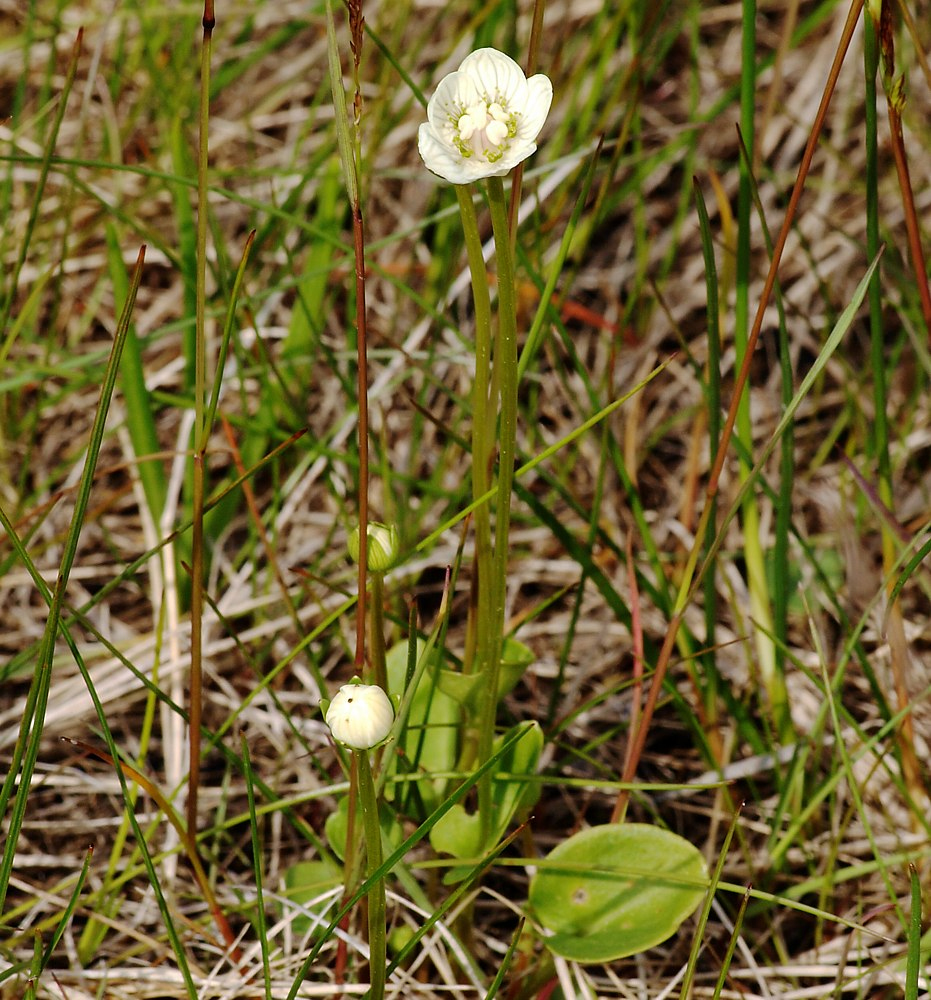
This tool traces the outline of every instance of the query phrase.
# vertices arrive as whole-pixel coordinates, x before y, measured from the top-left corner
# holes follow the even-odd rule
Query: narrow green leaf
[[[126,338],[120,375],[120,384],[126,408],[128,430],[135,454],[139,460],[138,473],[153,522],[157,524],[165,504],[166,480],[163,463],[146,459],[160,450],[151,396],[146,387],[141,347],[134,323],[129,325]],[[106,224],[106,239],[108,266],[115,302],[125,302],[129,293],[129,285],[116,228],[111,221]]]
[[[359,205],[359,191],[357,169],[350,132],[349,119],[339,51],[337,43],[332,0],[326,0],[328,72],[333,96],[335,125],[338,146],[350,203],[355,210]]]
[[[915,864],[909,864],[910,894],[910,911],[907,932],[908,944],[906,966],[906,980],[904,996],[905,1000],[918,1000],[919,978],[921,967],[922,925],[922,900],[921,883]]]
[[[0,312],[0,332],[6,331],[19,285],[19,281],[44,199],[45,189],[58,136],[66,112],[69,96],[74,84],[83,42],[83,28],[80,28],[76,37],[62,90],[58,98],[58,108],[43,151],[38,179],[32,186],[33,198],[25,230],[21,240],[19,253],[9,278],[9,282]],[[12,342],[8,337],[0,350],[0,365],[4,360]]]
[[[54,652],[65,601],[65,594],[89,503],[94,476],[122,354],[141,277],[145,251],[144,245],[139,252],[130,285],[130,290],[117,326],[116,335],[106,369],[88,445],[83,471],[50,605],[49,611],[23,719],[8,774],[0,794],[0,815],[4,814],[13,786],[17,786],[0,868],[0,912],[3,909],[32,778],[38,757],[47,706]]]

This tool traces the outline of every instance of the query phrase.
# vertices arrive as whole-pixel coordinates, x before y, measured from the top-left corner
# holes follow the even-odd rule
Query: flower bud
[[[383,742],[390,732],[394,719],[394,708],[388,696],[380,686],[363,684],[356,681],[342,686],[325,711],[325,720],[335,740],[355,750],[368,750]]]
[[[370,522],[367,527],[367,564],[369,571],[383,573],[392,568],[397,560],[400,547],[400,537],[396,528],[379,522]],[[347,543],[348,552],[353,561],[358,562],[360,550],[360,532],[357,525],[350,534]]]

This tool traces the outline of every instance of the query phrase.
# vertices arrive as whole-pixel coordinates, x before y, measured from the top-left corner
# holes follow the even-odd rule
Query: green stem
[[[371,599],[370,636],[370,646],[369,650],[372,664],[372,672],[373,682],[387,692],[388,688],[385,641],[384,599],[384,574],[373,570],[371,575],[372,585]]]
[[[382,865],[382,848],[377,799],[373,777],[367,751],[352,751],[358,763],[359,782],[358,786],[366,850],[366,871],[369,878],[376,874]],[[376,881],[368,895],[368,911],[370,964],[370,1000],[382,1000],[385,988],[386,954],[386,902],[384,877]]]
[[[741,136],[748,154],[740,162],[738,198],[738,227],[736,259],[735,343],[736,363],[739,368],[748,352],[749,310],[749,293],[751,274],[751,246],[752,172],[755,159],[754,129],[757,97],[756,50],[756,0],[743,0],[741,100]],[[774,645],[772,639],[774,626],[765,566],[765,556],[760,534],[760,512],[755,495],[749,495],[742,508],[744,554],[746,563],[751,616],[760,674],[769,702],[770,715],[777,739],[786,742],[791,738],[791,722],[788,712],[784,678],[778,672]],[[738,465],[741,482],[746,481],[753,465],[753,433],[749,390],[741,394],[737,416],[737,436],[745,448]]]
[[[212,36],[215,24],[213,0],[204,0],[197,175],[198,206],[196,236],[195,375],[194,397],[195,407],[192,512],[191,666],[189,704],[189,766],[187,804],[187,826],[192,835],[196,835],[200,773],[203,684],[202,656],[204,589],[204,506],[209,428],[206,422],[206,298],[209,125]]]
[[[495,413],[489,402],[491,347],[491,310],[488,280],[471,188],[466,185],[456,185],[457,193],[471,278],[475,316],[475,370],[472,399],[472,465],[471,474],[473,500],[483,496],[491,489],[491,446],[495,430]],[[474,516],[476,547],[473,591],[475,597],[468,634],[468,645],[465,658],[465,669],[480,671],[488,665],[487,639],[492,618],[492,543],[490,506],[483,504],[476,508]]]
[[[871,360],[874,390],[874,417],[872,423],[872,447],[878,475],[878,490],[880,497],[891,511],[893,507],[893,499],[887,411],[885,343],[882,310],[882,277],[878,268],[873,274],[868,292],[871,346]],[[873,258],[878,254],[880,245],[878,186],[878,147],[876,101],[876,79],[879,63],[878,38],[872,17],[864,17],[865,116],[865,193],[867,253]],[[895,540],[885,521],[881,522],[883,564],[888,573],[895,561]]]
[[[510,512],[516,450],[518,372],[515,283],[507,205],[502,178],[493,177],[488,180],[489,202],[495,243],[498,278],[498,331],[494,357],[494,379],[500,390],[501,409],[493,575],[491,591],[493,606],[488,639],[490,655],[479,723],[479,761],[483,763],[490,758],[493,744],[504,628],[509,546]],[[490,773],[480,781],[478,792],[483,845],[492,827],[492,777]]]
[[[475,369],[472,397],[472,452],[471,475],[473,501],[490,493],[496,414],[490,398],[491,372],[491,309],[488,279],[478,227],[472,189],[466,185],[456,185],[472,287],[475,316]],[[493,594],[492,590],[493,554],[490,503],[483,503],[476,507],[474,514],[475,538],[475,556],[463,668],[465,672],[485,673],[490,666],[493,654],[494,634]],[[465,718],[459,765],[466,771],[475,764],[480,740],[475,718]]]

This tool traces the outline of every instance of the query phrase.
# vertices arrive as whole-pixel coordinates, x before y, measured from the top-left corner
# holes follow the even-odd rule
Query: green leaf
[[[437,852],[449,854],[457,858],[478,858],[481,852],[480,817],[478,813],[468,814],[461,804],[455,804],[437,823],[430,832],[430,843]]]
[[[535,658],[531,649],[512,637],[505,637],[502,652],[501,667],[499,673],[497,696],[499,700],[509,693],[516,685]],[[437,670],[438,684],[441,691],[459,703],[470,704],[473,709],[477,709],[477,702],[485,682],[484,673],[466,674],[446,668],[441,668]]]
[[[460,711],[458,702],[441,690],[436,679],[434,665],[440,659],[434,650],[428,668],[422,673],[412,700],[405,730],[401,739],[401,747],[410,766],[424,771],[424,778],[418,782],[418,790],[426,811],[430,812],[440,803],[446,787],[446,778],[430,778],[432,772],[448,772],[454,769],[457,760]],[[408,642],[404,641],[394,646],[386,655],[386,665],[389,694],[395,697],[404,696],[408,654]],[[427,643],[417,639],[416,658],[423,656]],[[397,759],[390,764],[393,773],[397,773]]]
[[[694,846],[674,833],[644,823],[598,826],[579,832],[555,848],[532,880],[528,903],[536,919],[552,934],[543,941],[553,953],[578,962],[606,962],[640,952],[665,941],[698,906],[708,886],[705,860]]]
[[[481,843],[481,826],[479,813],[469,815],[460,804],[454,805],[437,823],[430,832],[430,841],[435,850],[460,858],[478,858],[502,838],[517,810],[531,807],[540,793],[537,783],[521,782],[518,776],[534,774],[543,748],[543,733],[538,723],[534,722],[527,727],[526,735],[515,743],[503,754],[492,774],[496,779],[498,775],[512,775],[515,779],[492,780],[492,805],[494,816],[488,844]],[[457,881],[471,870],[452,869],[446,881]],[[517,727],[495,740],[494,751],[514,735]]]
[[[345,859],[348,825],[349,798],[345,796],[338,801],[337,808],[327,817],[324,827],[328,841],[334,853],[341,861]],[[403,839],[403,831],[394,812],[385,802],[379,806],[379,817],[383,844],[392,851]],[[356,823],[356,839],[360,841],[362,833],[362,822],[361,815],[357,810]]]
[[[295,863],[286,870],[284,876],[285,894],[288,900],[322,917],[331,901],[324,898],[334,889],[343,884],[343,874],[329,861],[316,860]],[[305,935],[316,922],[319,929],[325,927],[325,920],[314,922],[311,917],[299,912],[293,919],[292,926],[295,934]]]

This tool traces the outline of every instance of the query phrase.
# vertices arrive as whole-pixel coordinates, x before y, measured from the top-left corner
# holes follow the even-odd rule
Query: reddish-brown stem
[[[631,711],[628,740],[625,752],[625,764],[624,771],[628,771],[635,735],[641,723],[641,706],[643,686],[644,651],[643,632],[640,612],[639,591],[636,572],[633,562],[632,539],[628,534],[626,552],[630,598],[631,627],[634,683],[632,688]],[[619,792],[611,818],[612,823],[620,822],[624,816],[629,798],[629,788],[622,788]]]
[[[887,97],[887,104],[894,159],[902,198],[909,250],[926,329],[931,337],[931,290],[928,282],[925,259],[921,241],[909,171],[905,150],[901,114],[891,98]]]
[[[215,24],[214,1],[205,0],[202,22],[203,29],[198,154],[197,269],[195,319],[195,391],[197,420],[195,420],[192,501],[192,522],[191,663],[189,704],[189,766],[186,810],[187,826],[191,836],[196,837],[200,770],[203,687],[202,652],[202,621],[204,598],[204,539],[203,528],[208,432],[204,415],[206,364],[206,343],[205,322],[206,308],[207,172],[209,104],[209,83],[212,37]]]
[[[360,671],[364,669],[365,657],[367,567],[368,485],[369,477],[368,466],[367,344],[366,327],[364,234],[361,205],[357,204],[352,205],[355,263],[358,387],[358,504],[359,526],[358,597],[356,619],[356,645],[354,663],[355,668]]]
[[[534,74],[536,70],[545,9],[545,0],[535,0],[533,14],[526,67],[526,74],[528,78]],[[516,234],[524,168],[523,161],[512,171],[512,181],[508,223],[513,246]]]
[[[199,855],[196,843],[196,832],[185,826],[177,813],[158,787],[144,774],[126,762],[114,760],[110,753],[78,739],[64,737],[64,741],[120,770],[125,778],[135,783],[152,798],[176,831],[208,908],[222,936],[231,959],[238,965],[242,962],[242,952],[237,942],[237,938],[217,900]]]
[[[192,529],[191,574],[192,583],[191,598],[191,660],[189,706],[189,766],[186,814],[188,828],[196,836],[197,825],[201,746],[202,704],[203,700],[202,679],[202,628],[204,597],[204,525],[203,516],[206,451],[197,450],[194,455],[192,507],[194,513]]]
[[[774,287],[781,259],[795,216],[814,153],[845,57],[863,5],[863,0],[852,0],[850,8],[814,122],[807,142],[776,242],[753,324],[749,333],[744,359],[735,382],[731,402],[707,485],[704,508],[695,536],[693,557],[703,544],[706,529],[736,421],[739,403],[748,379],[753,354],[761,332],[764,314]],[[678,605],[670,620],[657,661],[652,682],[621,780],[624,784],[632,781],[642,755],[653,714],[661,692],[688,601],[699,585],[706,569],[703,564],[694,575],[686,600]]]

